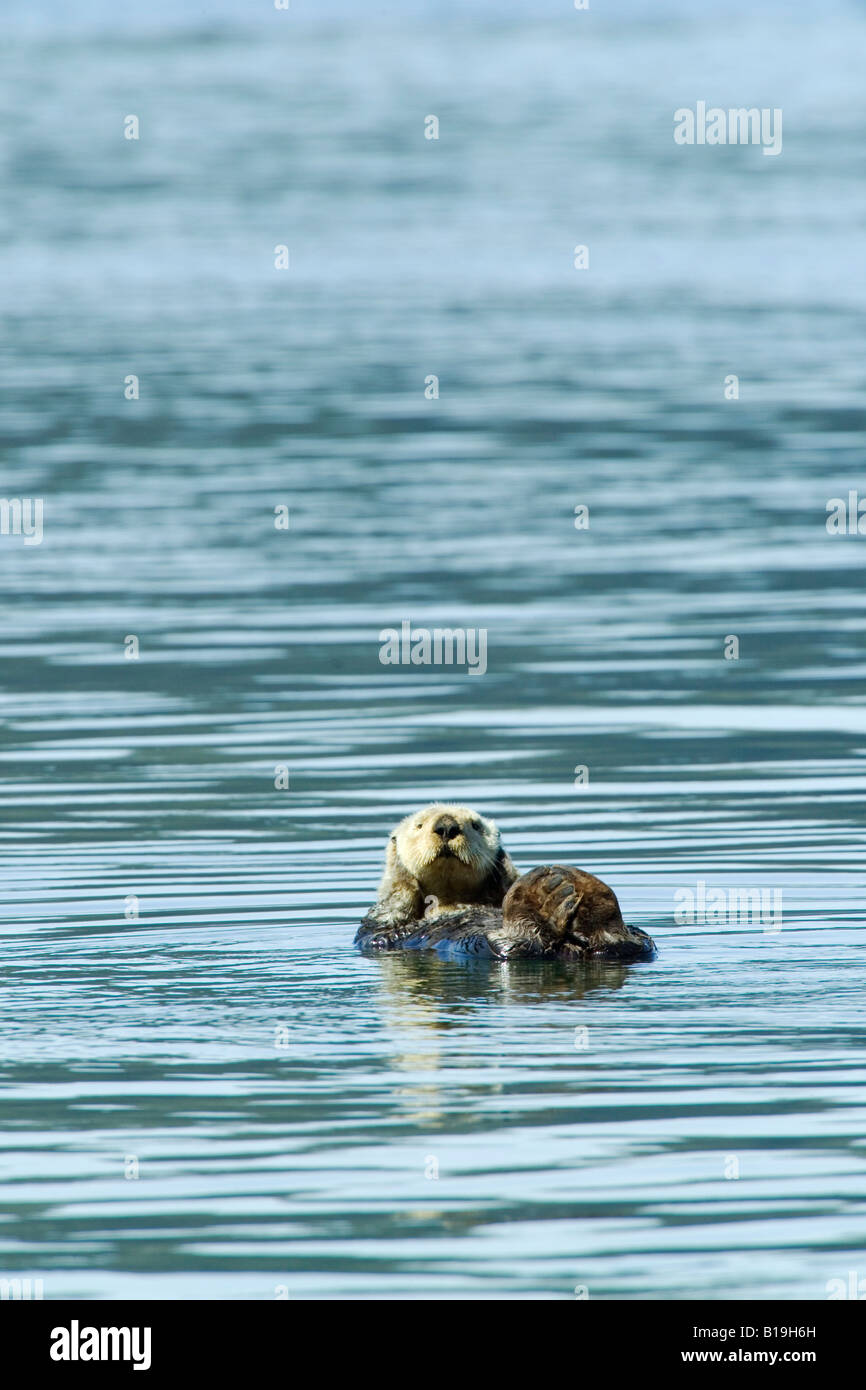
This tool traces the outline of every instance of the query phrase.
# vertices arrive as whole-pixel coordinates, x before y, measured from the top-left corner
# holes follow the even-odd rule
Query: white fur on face
[[[437,860],[455,858],[483,877],[492,867],[500,847],[500,834],[494,823],[468,807],[443,803],[435,803],[405,818],[395,831],[398,855],[405,866],[417,876]],[[449,854],[442,854],[443,845],[432,829],[436,821],[443,814],[449,814],[461,828],[461,833],[448,842]]]

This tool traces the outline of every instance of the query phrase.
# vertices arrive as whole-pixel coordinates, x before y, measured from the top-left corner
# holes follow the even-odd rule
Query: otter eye
[[[415,828],[419,829],[423,828],[423,823],[419,822],[418,824],[417,822]]]
[[[472,821],[472,828],[477,831],[481,831],[481,825],[479,821]]]

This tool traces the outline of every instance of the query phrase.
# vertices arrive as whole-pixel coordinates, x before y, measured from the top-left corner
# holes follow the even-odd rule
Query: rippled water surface
[[[863,458],[863,11],[829,25],[814,10],[725,28],[545,10],[545,17],[315,21],[269,13],[252,27],[13,33],[1,96],[3,495],[44,498],[44,541],[0,535],[2,871],[0,1274],[43,1278],[45,1297],[407,1297],[824,1298],[827,1279],[866,1274],[864,815],[865,537],[827,535],[826,500],[866,486]],[[633,968],[365,959],[351,949],[355,921],[374,893],[386,831],[409,808],[444,795],[494,815],[519,867],[570,860],[609,879],[630,919],[658,939],[658,961]],[[676,147],[671,113],[700,99],[784,109],[784,152]],[[378,632],[402,623],[487,630],[487,673],[381,665]],[[782,921],[675,921],[676,894],[699,886],[775,893]],[[140,141],[122,139],[126,114],[140,115]],[[574,245],[590,246],[590,271],[573,269]],[[423,139],[426,114],[439,114],[440,140]],[[290,270],[274,270],[275,245],[290,247]],[[140,377],[140,400],[123,399],[127,375]],[[727,375],[740,377],[740,400],[724,400]]]

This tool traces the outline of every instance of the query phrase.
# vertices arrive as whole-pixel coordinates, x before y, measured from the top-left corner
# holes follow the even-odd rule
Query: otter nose
[[[443,842],[447,842],[460,834],[460,827],[454,818],[449,816],[443,816],[438,819],[433,828],[435,833],[440,836]]]

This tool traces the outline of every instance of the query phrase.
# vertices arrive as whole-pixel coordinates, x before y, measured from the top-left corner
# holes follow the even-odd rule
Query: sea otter
[[[655,954],[654,942],[645,932],[625,924],[614,892],[598,878],[572,867],[542,866],[521,877],[502,845],[498,828],[487,818],[464,806],[436,803],[406,817],[390,835],[377,900],[360,925],[354,942],[365,950],[432,949],[444,954],[484,956],[502,960],[526,957],[556,958],[566,960],[647,960]]]

